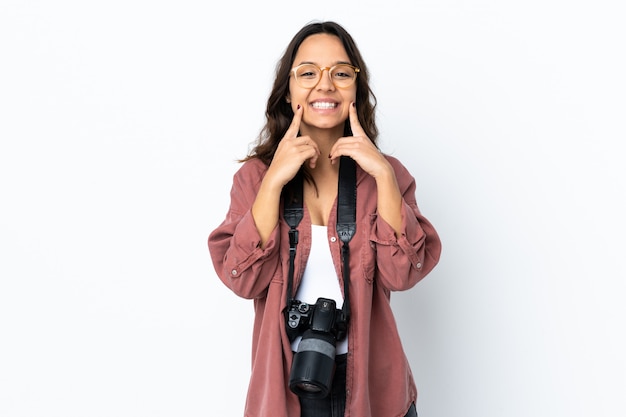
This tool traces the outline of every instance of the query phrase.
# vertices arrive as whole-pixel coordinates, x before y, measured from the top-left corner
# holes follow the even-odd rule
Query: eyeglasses
[[[327,69],[331,82],[338,88],[346,88],[352,85],[355,81],[357,77],[357,73],[361,70],[354,66],[347,64],[340,64],[330,67],[321,68],[313,64],[303,64],[291,69],[298,85],[303,88],[313,88],[320,82],[323,71]]]

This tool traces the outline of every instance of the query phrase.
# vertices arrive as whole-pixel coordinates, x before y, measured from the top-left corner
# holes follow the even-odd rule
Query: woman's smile
[[[324,110],[329,110],[337,108],[338,104],[339,103],[328,101],[315,101],[311,103],[311,107],[315,109]]]

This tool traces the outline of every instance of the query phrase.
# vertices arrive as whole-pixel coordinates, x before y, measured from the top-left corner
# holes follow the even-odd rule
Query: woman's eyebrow
[[[298,64],[298,65],[302,65],[307,64],[315,65],[319,67],[321,66],[318,63],[310,61],[303,61]],[[335,61],[331,66],[339,65],[344,64],[348,65],[352,65],[350,62],[346,61]]]

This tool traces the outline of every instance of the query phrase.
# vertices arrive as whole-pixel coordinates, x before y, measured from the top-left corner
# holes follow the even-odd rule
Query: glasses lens
[[[320,75],[320,69],[313,65],[302,65],[297,68],[295,72],[297,80],[304,88],[313,87],[318,83]]]
[[[345,65],[339,65],[333,68],[331,75],[333,82],[336,86],[342,87],[351,85],[354,81],[356,77],[355,69],[349,66]]]

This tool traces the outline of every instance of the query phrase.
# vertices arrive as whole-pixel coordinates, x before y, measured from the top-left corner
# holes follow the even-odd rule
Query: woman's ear
[[[290,96],[288,94],[285,98],[286,102],[290,104],[291,102]]]

